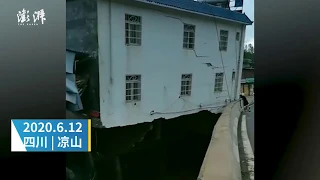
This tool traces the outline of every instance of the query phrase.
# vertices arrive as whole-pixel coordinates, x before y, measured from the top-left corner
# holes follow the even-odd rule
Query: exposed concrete
[[[250,139],[250,143],[254,154],[254,106],[252,106],[249,108],[250,110],[244,113],[246,116],[246,125],[249,141]]]
[[[248,165],[245,154],[244,149],[244,147],[242,137],[242,133],[241,129],[242,125],[242,114],[244,113],[241,113],[240,119],[238,123],[238,135],[239,149],[240,163],[242,178],[242,180],[249,180],[250,178],[250,174],[248,172]]]
[[[198,178],[198,180],[212,180],[210,179],[219,180],[241,180],[241,174],[238,144],[237,128],[238,126],[238,118],[240,115],[241,109],[241,101],[237,101],[228,105],[225,109],[223,113],[220,117],[214,128],[210,144],[207,150]]]
[[[254,156],[250,142],[248,136],[248,132],[246,126],[246,115],[244,115],[242,116],[241,131],[241,136],[244,152],[244,161],[246,161],[247,168],[246,168],[248,171],[248,180],[253,180],[254,178]]]
[[[238,129],[239,149],[240,159],[241,161],[240,166],[241,164],[242,178],[244,180],[253,180],[254,178],[254,155],[252,146],[253,141],[251,140],[249,135],[251,135],[251,138],[254,136],[253,131],[251,132],[247,130],[248,121],[247,123],[248,114],[252,124],[252,122],[254,109],[254,100],[255,99],[251,98],[247,109],[250,109],[250,112],[243,111],[241,114],[241,119],[239,122]],[[255,127],[250,127],[252,128],[251,130]]]

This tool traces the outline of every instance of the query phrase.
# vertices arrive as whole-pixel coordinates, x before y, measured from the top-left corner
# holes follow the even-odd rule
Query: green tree
[[[254,48],[252,44],[247,44],[249,45],[245,45],[244,50],[244,59],[250,59],[251,63],[250,62],[251,66],[254,66]]]

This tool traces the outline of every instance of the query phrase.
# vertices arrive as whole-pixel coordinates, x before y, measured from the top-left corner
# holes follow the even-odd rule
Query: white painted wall
[[[226,91],[215,94],[214,89],[215,73],[223,72],[223,68],[213,69],[203,63],[210,63],[215,66],[222,67],[215,21],[211,18],[193,14],[161,8],[154,6],[135,3],[130,5],[111,2],[111,9],[108,0],[98,0],[98,25],[100,88],[100,102],[101,120],[106,127],[125,126],[145,122],[149,122],[160,117],[171,118],[200,111],[199,107],[200,103],[207,109],[224,105],[228,95]],[[238,89],[240,89],[240,77],[236,78],[238,82],[232,82],[232,71],[237,69],[237,59],[242,56],[238,49],[244,45],[235,40],[236,32],[245,31],[240,24],[233,23],[226,21],[217,21],[217,29],[229,30],[228,52],[222,52],[225,68],[226,77],[223,90],[227,90],[227,85],[232,99],[238,96],[235,89],[235,83],[239,84]],[[142,16],[142,46],[125,46],[125,13]],[[141,74],[142,82],[142,93],[141,102],[135,103],[125,103],[125,74]],[[183,49],[183,25],[182,21],[196,26],[195,39],[195,50],[198,56],[208,56],[203,58],[196,57],[195,51]],[[193,73],[192,86],[192,95],[187,98],[179,98],[181,79],[181,74]],[[162,114],[150,115],[150,111],[161,112]],[[222,109],[213,108],[216,113]],[[242,58],[240,58],[240,66],[242,66]]]

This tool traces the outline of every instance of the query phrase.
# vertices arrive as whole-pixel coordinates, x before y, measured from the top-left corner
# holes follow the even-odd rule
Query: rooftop
[[[244,14],[226,9],[214,6],[203,2],[199,2],[191,0],[134,0],[136,1],[157,5],[164,6],[170,8],[178,9],[184,11],[189,11],[195,13],[218,18],[229,20],[248,25],[251,25],[253,22]]]

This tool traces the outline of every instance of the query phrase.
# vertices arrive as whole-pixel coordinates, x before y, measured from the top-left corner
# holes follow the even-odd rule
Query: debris
[[[84,92],[88,85],[89,77],[88,75],[84,77],[82,76],[76,75],[76,85],[80,95],[81,97],[83,93]]]

